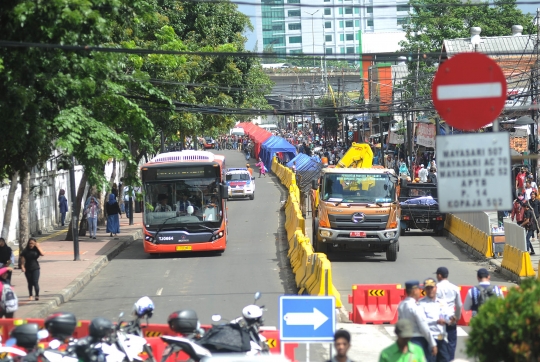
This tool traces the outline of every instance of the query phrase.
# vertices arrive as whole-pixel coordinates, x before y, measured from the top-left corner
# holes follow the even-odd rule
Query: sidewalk
[[[502,268],[502,257],[494,258],[486,258],[483,256],[478,256],[485,259],[490,264],[495,267],[504,275],[512,280],[519,282],[520,277],[508,270]],[[531,242],[536,254],[530,256],[532,265],[537,275],[538,275],[538,269],[540,258],[540,239],[531,239]],[[490,219],[490,228],[498,225],[497,212],[486,212]],[[509,217],[505,217],[503,222],[515,223]]]
[[[110,237],[105,226],[98,226],[97,239],[91,239],[87,236],[79,237],[80,261],[74,261],[73,246],[73,241],[65,241],[67,227],[58,230],[51,234],[36,238],[45,255],[39,259],[41,269],[39,282],[40,290],[40,301],[29,301],[26,279],[22,270],[18,269],[13,270],[12,285],[19,299],[19,309],[15,314],[15,318],[46,318],[52,310],[71,299],[76,294],[98,274],[102,268],[124,248],[135,240],[142,238],[142,213],[134,213],[134,225],[129,225],[129,220],[125,216],[120,219],[120,234],[116,237]]]

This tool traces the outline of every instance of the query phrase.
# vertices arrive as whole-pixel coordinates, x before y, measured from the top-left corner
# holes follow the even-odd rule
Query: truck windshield
[[[145,190],[145,210],[144,214],[145,224],[148,227],[158,227],[166,223],[167,227],[172,226],[195,228],[214,227],[218,227],[222,218],[222,205],[219,196],[219,180],[214,178],[174,180],[166,182],[148,182],[144,184]]]
[[[324,201],[340,200],[343,203],[386,203],[395,201],[395,185],[387,174],[375,174],[364,173],[360,174],[350,173],[329,173],[324,176],[321,196]]]

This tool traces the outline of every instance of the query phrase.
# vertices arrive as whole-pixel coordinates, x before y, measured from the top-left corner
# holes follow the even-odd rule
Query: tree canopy
[[[0,54],[0,121],[4,130],[4,144],[0,152],[0,173],[7,175],[17,171],[26,172],[50,158],[52,149],[57,148],[69,155],[73,154],[84,167],[91,184],[99,188],[104,184],[103,167],[108,158],[125,159],[132,169],[143,155],[157,151],[161,134],[170,139],[180,134],[187,135],[223,132],[239,119],[224,112],[206,113],[205,106],[264,109],[269,107],[264,97],[271,87],[270,79],[263,73],[258,58],[231,54],[245,51],[244,31],[252,28],[248,18],[237,10],[237,6],[228,1],[206,3],[172,0],[52,0],[39,2],[28,0],[7,0],[0,3],[0,28],[3,40],[42,44],[97,46],[118,48],[184,51],[187,55],[135,54],[69,50],[58,48],[46,49],[29,46],[3,48]],[[188,105],[196,105],[199,112]],[[220,56],[221,51],[229,54]]]

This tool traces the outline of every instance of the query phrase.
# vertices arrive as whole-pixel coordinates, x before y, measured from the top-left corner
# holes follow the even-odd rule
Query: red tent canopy
[[[266,140],[272,136],[272,133],[252,123],[247,122],[245,123],[240,123],[235,127],[242,127],[251,140],[253,140],[255,146],[254,149],[254,155],[257,159],[259,156],[261,146]]]

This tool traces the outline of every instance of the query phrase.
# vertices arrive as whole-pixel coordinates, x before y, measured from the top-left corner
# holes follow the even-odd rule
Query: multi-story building
[[[256,12],[257,22],[257,38],[260,50],[271,48],[278,54],[326,54],[330,55],[367,53],[366,47],[370,48],[370,52],[393,52],[399,49],[398,42],[404,39],[404,33],[402,27],[408,20],[409,6],[406,0],[261,0]]]

